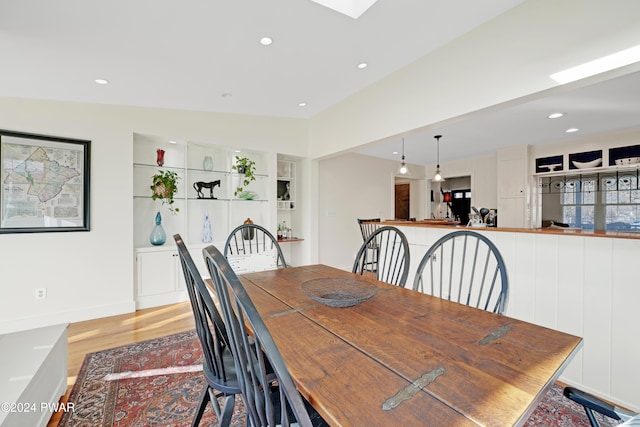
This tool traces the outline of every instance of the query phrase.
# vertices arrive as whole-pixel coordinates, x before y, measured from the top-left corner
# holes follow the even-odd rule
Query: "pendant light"
[[[402,138],[402,160],[399,168],[398,173],[404,175],[408,173],[408,168],[405,162],[404,147],[404,138]]]
[[[443,179],[440,171],[439,156],[439,141],[442,136],[443,135],[437,135],[433,137],[436,139],[437,143],[437,166],[434,178],[435,181],[442,181]]]

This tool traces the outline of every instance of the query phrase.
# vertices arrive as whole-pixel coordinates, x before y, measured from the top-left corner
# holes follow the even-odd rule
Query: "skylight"
[[[549,77],[561,84],[569,83],[580,79],[588,77],[617,68],[622,67],[640,61],[640,44],[631,48],[600,58],[572,68],[553,74]]]
[[[317,3],[350,17],[357,20],[362,14],[374,4],[378,0],[311,0]]]

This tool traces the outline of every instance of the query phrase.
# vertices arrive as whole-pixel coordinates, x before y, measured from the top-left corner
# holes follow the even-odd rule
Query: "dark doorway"
[[[408,220],[410,213],[410,184],[395,184],[395,219],[399,219]]]
[[[465,189],[463,190],[456,190],[452,191],[452,196],[451,209],[453,218],[455,219],[459,218],[460,223],[464,225],[468,223],[469,219],[469,215],[471,208],[471,189]]]

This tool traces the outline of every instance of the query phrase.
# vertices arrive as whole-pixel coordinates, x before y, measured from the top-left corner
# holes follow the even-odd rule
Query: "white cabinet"
[[[0,372],[0,401],[3,405],[0,411],[0,426],[5,427],[19,426],[40,427],[47,426],[53,412],[60,403],[60,398],[65,394],[67,387],[68,345],[68,324],[61,324],[0,335],[0,352],[2,356],[2,368]],[[73,402],[67,409],[72,409]],[[19,409],[14,411],[7,408]]]
[[[184,276],[182,272],[177,250],[171,250],[167,247],[166,249],[136,249],[136,305],[138,309],[168,304],[180,301],[185,301],[187,297]]]
[[[499,214],[498,218],[498,226],[504,228],[524,228],[526,215],[524,198],[514,197],[509,198],[498,198],[498,210]]]
[[[168,138],[138,134],[134,134],[133,172],[134,238],[134,247],[136,255],[136,301],[139,308],[172,303],[184,300],[186,295],[173,235],[181,234],[203,278],[208,276],[200,250],[211,243],[221,248],[230,232],[249,217],[257,224],[268,226],[272,222],[270,203],[274,187],[268,173],[274,167],[269,165],[269,156],[262,152],[245,150],[239,151],[234,148],[193,142],[170,142]],[[173,206],[179,211],[174,214],[158,200],[151,200],[151,177],[159,170],[171,170],[178,174],[178,190],[175,195]],[[237,156],[246,157],[255,162],[255,180],[243,188],[252,196],[250,200],[241,198],[233,193],[245,177],[232,169]],[[150,245],[149,237],[159,211],[166,236],[166,244],[159,246]],[[203,229],[207,217],[211,226],[212,242],[203,242]],[[158,148],[164,150],[164,164],[160,167],[156,162]]]
[[[501,159],[499,159],[498,168],[499,197],[524,197],[525,191],[525,182],[526,178],[523,173],[523,169],[526,168],[526,158],[521,157]]]
[[[527,185],[528,179],[528,168],[529,146],[519,146],[502,149],[497,151],[497,201],[498,227],[517,228],[525,228],[529,222],[528,207],[528,203],[529,193]]]

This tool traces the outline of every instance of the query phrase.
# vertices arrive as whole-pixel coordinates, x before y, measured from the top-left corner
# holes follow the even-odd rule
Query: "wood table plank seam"
[[[446,401],[436,394],[427,388],[416,383],[417,380],[404,375],[396,369],[386,365],[383,361],[373,355],[368,353],[365,349],[337,334],[308,315],[304,310],[319,306],[319,304],[313,304],[296,309],[292,305],[275,295],[266,286],[261,286],[259,280],[254,281],[243,277],[244,280],[248,280],[254,285],[292,309],[273,314],[269,317],[278,317],[289,314],[297,313],[301,315],[336,338],[357,350],[364,355],[374,361],[384,369],[394,374],[400,378],[408,382],[410,386],[418,387],[418,392],[422,392],[451,409],[475,424],[480,426],[482,425],[479,421],[472,418],[465,414],[458,408]],[[334,308],[339,311],[342,308]]]
[[[327,308],[318,303],[308,304],[296,291],[306,281],[321,277],[347,277],[352,273],[318,265],[241,276],[242,279],[283,307],[271,310],[270,317],[281,317],[296,313],[324,334],[351,348],[352,354],[360,354],[370,361],[366,363],[373,373],[382,367],[386,377],[397,386],[403,381],[413,392],[411,399],[424,393],[424,398],[398,407],[414,407],[416,403],[441,408],[427,419],[449,419],[479,425],[522,425],[541,397],[583,345],[583,340],[569,334],[523,321],[467,307],[448,306],[453,302],[439,301],[420,293],[420,297],[410,290],[388,286],[373,279],[369,281],[379,287],[378,296],[353,308]],[[431,369],[439,365],[446,371],[439,380],[426,384],[420,380],[422,369]],[[506,405],[486,406],[495,394]],[[402,319],[402,329],[386,326],[396,323],[391,319]],[[418,352],[414,350],[417,343],[424,340],[426,347]],[[420,322],[422,303],[426,308],[425,320]],[[504,357],[494,358],[502,353],[500,349],[509,350]],[[383,393],[393,396],[393,390],[386,388]],[[435,322],[429,327],[425,327],[424,322]],[[509,379],[521,378],[517,383]],[[487,412],[488,407],[496,409]]]

